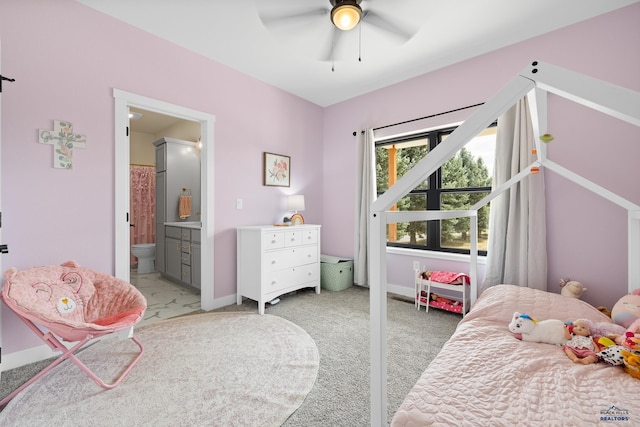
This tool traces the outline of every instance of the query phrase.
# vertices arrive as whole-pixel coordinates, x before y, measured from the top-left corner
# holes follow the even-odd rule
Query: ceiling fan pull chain
[[[358,61],[361,62],[361,39],[362,21],[360,21],[358,25],[359,37],[359,54]]]
[[[335,71],[334,64],[335,66],[334,49],[332,46],[331,58],[331,62],[332,64],[331,71],[333,72]]]
[[[335,64],[335,50],[336,40],[336,36],[335,29],[334,31],[331,42],[331,57],[332,67],[331,71],[334,72],[335,70],[334,66]]]

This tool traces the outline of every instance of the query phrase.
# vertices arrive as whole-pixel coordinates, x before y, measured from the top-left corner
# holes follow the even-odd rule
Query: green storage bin
[[[321,255],[321,288],[333,291],[342,291],[353,285],[353,260],[335,257],[327,255]]]

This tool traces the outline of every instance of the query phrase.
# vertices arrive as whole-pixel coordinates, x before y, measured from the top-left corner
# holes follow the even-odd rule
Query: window
[[[391,210],[462,210],[467,209],[490,193],[495,150],[496,122],[469,142],[441,167],[393,206]],[[387,225],[387,246],[461,253],[470,253],[470,217],[431,221],[420,221],[391,224]],[[456,128],[450,127],[376,142],[376,181],[378,194],[382,194],[418,162],[439,144],[446,144],[447,138]],[[478,247],[480,255],[486,255],[489,223],[489,204],[478,211]]]

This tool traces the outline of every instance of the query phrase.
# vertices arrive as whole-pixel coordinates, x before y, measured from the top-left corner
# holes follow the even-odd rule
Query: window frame
[[[493,187],[442,188],[442,165],[427,178],[428,184],[428,189],[412,189],[405,197],[413,195],[424,195],[426,199],[426,210],[441,210],[441,198],[443,194],[491,192]],[[392,242],[386,241],[387,247],[400,248],[468,255],[470,254],[470,249],[461,249],[441,246],[441,220],[425,220],[427,241],[425,245],[406,243]],[[423,139],[428,140],[428,154],[442,142],[443,138],[454,132],[458,125],[453,125],[396,137],[385,138],[375,142],[375,148]],[[477,255],[487,256],[487,250],[479,250]],[[495,121],[486,128],[497,127],[497,121]],[[378,196],[385,192],[375,191]],[[376,166],[378,161],[376,156]]]

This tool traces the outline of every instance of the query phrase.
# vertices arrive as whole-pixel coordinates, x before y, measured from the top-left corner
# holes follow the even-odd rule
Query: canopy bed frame
[[[371,373],[371,425],[377,427],[386,424],[387,415],[386,304],[387,285],[386,246],[386,224],[422,220],[435,220],[462,217],[470,217],[471,254],[470,259],[471,297],[472,304],[478,297],[477,269],[478,249],[478,210],[538,168],[547,168],[628,210],[628,286],[630,293],[640,280],[640,207],[548,159],[546,155],[546,145],[540,142],[540,137],[547,129],[547,96],[549,92],[640,127],[640,93],[578,73],[535,60],[510,81],[491,99],[483,105],[447,138],[447,143],[438,146],[371,204],[369,214],[369,262],[371,357],[370,365]],[[452,211],[388,211],[392,206],[454,155],[473,138],[524,96],[529,100],[537,157],[528,167],[498,187],[468,210]]]

